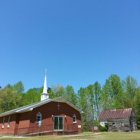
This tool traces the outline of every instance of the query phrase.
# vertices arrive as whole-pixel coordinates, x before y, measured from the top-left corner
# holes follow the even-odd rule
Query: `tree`
[[[89,84],[91,85],[89,85],[85,88],[86,98],[88,102],[88,111],[89,109],[88,115],[88,119],[92,122],[94,118],[94,113],[95,109],[94,111],[94,105],[95,103],[94,98],[93,85]]]
[[[94,112],[96,119],[98,118],[100,111],[99,112],[100,108],[99,110],[100,106],[99,108],[100,103],[101,89],[101,85],[96,81],[93,86],[94,100]]]
[[[103,87],[102,92],[101,98],[103,103],[102,105],[103,109],[109,109],[118,108],[122,108],[123,106],[123,100],[124,98],[122,86],[120,79],[117,75],[114,74],[110,76],[106,81]]]
[[[23,93],[24,91],[24,86],[22,82],[21,81],[17,82],[17,83],[13,85],[13,90],[16,90],[17,93]]]
[[[136,95],[134,96],[136,96],[135,100],[136,98],[135,103],[134,112],[135,112],[137,119],[137,126],[139,130],[140,128],[140,87],[138,87],[136,91]]]
[[[127,76],[125,80],[122,81],[122,83],[125,95],[124,105],[126,108],[131,107],[129,108],[133,108],[135,103],[135,98],[138,85],[136,79],[132,78],[134,77],[128,76]]]
[[[70,102],[75,105],[77,104],[77,97],[74,91],[73,87],[68,85],[69,86],[65,86],[67,87],[65,88],[63,97]]]
[[[84,88],[80,88],[78,91],[78,96],[77,94],[78,98],[78,106],[84,113],[82,115],[82,127],[84,131],[88,131],[92,124],[94,117],[93,102],[92,103],[93,99],[92,101],[93,94],[92,91],[93,93],[92,89],[93,89],[91,85],[87,86],[89,87]]]
[[[35,102],[39,102],[40,100],[41,95],[43,91],[43,87],[39,88],[32,88],[27,91],[23,96],[24,96],[23,103],[23,105],[27,105]]]
[[[22,96],[21,94],[18,94],[16,88],[13,88],[15,87],[9,84],[7,86],[3,88],[0,92],[0,112],[4,112],[9,110],[12,109],[16,108],[21,106]]]
[[[55,97],[61,97],[59,96],[63,97],[64,95],[64,87],[61,85],[54,86],[54,84],[51,89],[52,89],[52,91],[55,95]]]
[[[49,98],[55,98],[56,95],[54,93],[52,89],[53,88],[48,87],[48,90],[47,91],[49,95]]]

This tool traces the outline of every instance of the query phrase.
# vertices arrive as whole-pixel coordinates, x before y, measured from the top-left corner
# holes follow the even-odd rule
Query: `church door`
[[[54,130],[59,131],[63,130],[63,117],[61,116],[55,116],[54,119]]]

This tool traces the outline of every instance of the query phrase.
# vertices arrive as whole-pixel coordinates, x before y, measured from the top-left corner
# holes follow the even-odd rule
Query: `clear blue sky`
[[[26,91],[30,88],[43,86],[45,67],[47,70],[48,86],[60,84],[64,86],[71,85],[75,89],[75,93],[81,87],[85,87],[97,81],[102,85],[104,84],[106,79],[112,74],[117,74],[122,79],[129,75],[135,78],[140,82],[140,0],[64,0],[0,0],[0,86],[4,87],[9,83],[13,85],[19,81],[23,82]]]

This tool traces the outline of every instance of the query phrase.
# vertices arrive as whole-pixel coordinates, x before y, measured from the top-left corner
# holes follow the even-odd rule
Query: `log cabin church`
[[[124,109],[120,109],[108,110],[103,110],[99,116],[100,125],[104,127],[107,122],[108,125],[108,131],[133,131],[137,130],[136,116],[135,115],[132,109],[133,108],[128,108]]]
[[[35,135],[52,134],[79,133],[81,132],[81,114],[82,112],[75,106],[63,98],[59,97],[51,99],[50,100],[49,95],[47,92],[47,82],[46,73],[45,71],[45,75],[43,92],[41,95],[41,101],[18,108],[11,110],[8,111],[1,114],[0,115],[0,134],[4,134],[25,135]]]

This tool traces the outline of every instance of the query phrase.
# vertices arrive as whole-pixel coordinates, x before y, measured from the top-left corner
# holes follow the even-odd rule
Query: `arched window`
[[[76,123],[76,115],[74,113],[73,118],[73,123]]]
[[[10,127],[10,115],[8,119],[7,127]]]
[[[40,112],[36,115],[36,121],[37,123],[41,122],[42,118],[42,116]]]
[[[5,118],[3,118],[2,124],[2,128],[4,128],[4,124]]]

